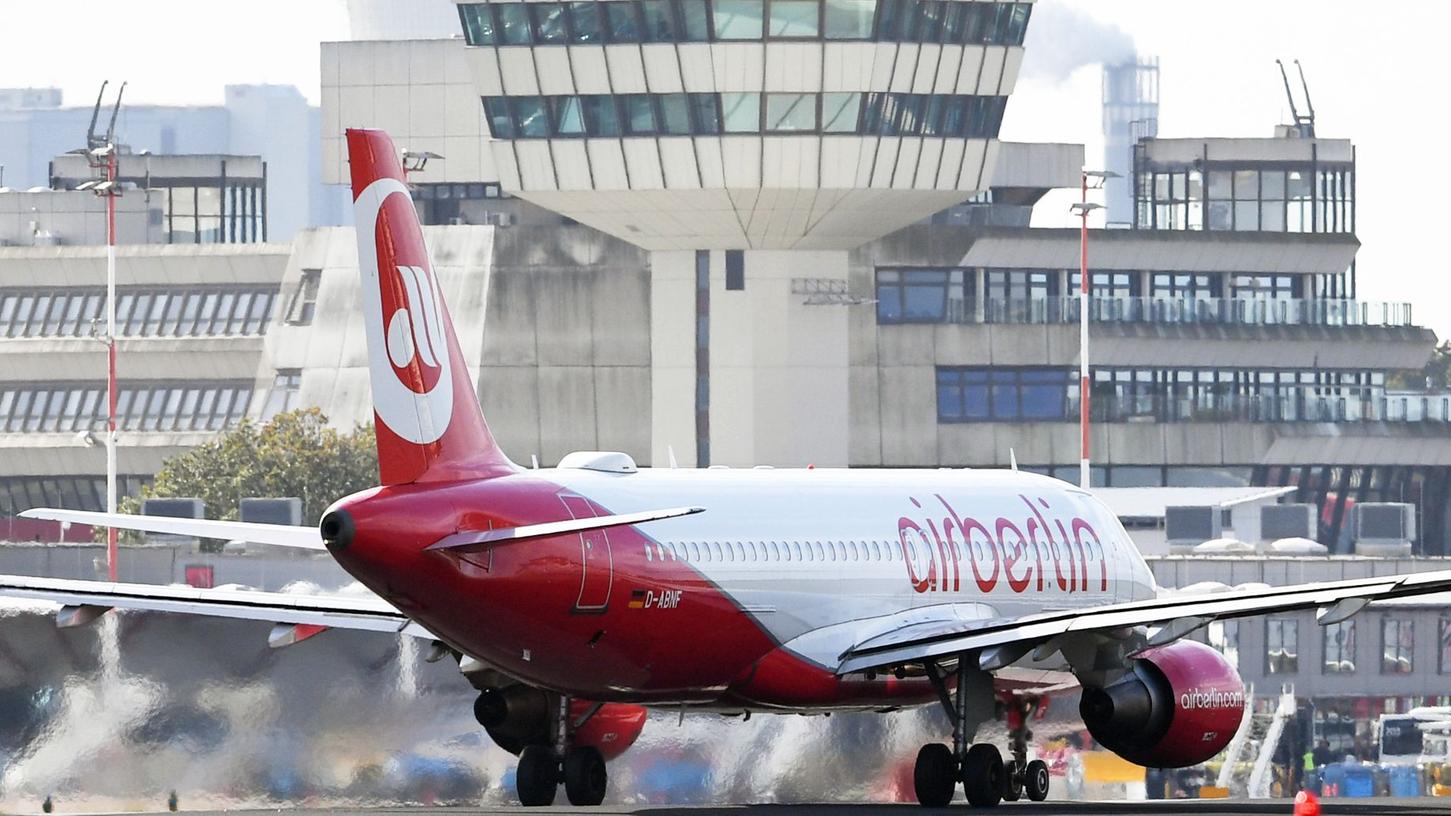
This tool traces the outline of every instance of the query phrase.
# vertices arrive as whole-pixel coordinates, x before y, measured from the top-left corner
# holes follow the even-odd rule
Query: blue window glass
[[[772,132],[811,131],[816,130],[816,94],[778,94],[766,94],[766,130]]]
[[[641,27],[636,13],[635,2],[619,2],[603,2],[611,43],[635,43],[641,40]]]
[[[932,95],[927,99],[926,110],[922,124],[922,134],[929,136],[943,134],[943,129],[946,108],[952,97],[940,95]]]
[[[1012,15],[1009,24],[1006,42],[1010,45],[1022,45],[1025,39],[1026,32],[1032,9],[1031,3],[1014,3],[1012,11]]]
[[[953,2],[947,2],[944,11],[941,38],[941,42],[949,44],[963,44],[968,10],[975,3]]]
[[[644,36],[646,42],[673,42],[677,40],[670,0],[641,0],[640,4],[642,13]]]
[[[963,391],[962,372],[947,370],[938,370],[937,375],[937,406],[939,421],[949,421],[964,419]]]
[[[1023,371],[1021,375],[1021,401],[1022,417],[1026,419],[1066,419],[1067,373],[1064,371],[1052,370],[1040,371]]]
[[[651,97],[647,94],[630,94],[622,96],[625,130],[628,135],[649,135],[656,133],[656,125],[654,109],[651,101]]]
[[[724,40],[761,39],[763,30],[764,0],[716,0],[713,4],[713,14],[716,38]]]
[[[993,11],[991,4],[973,2],[957,4],[961,6],[962,20],[962,30],[960,42],[964,44],[982,44],[986,17]]]
[[[493,19],[487,4],[461,4],[458,9],[466,41],[469,45],[490,45],[495,43],[495,35]]]
[[[759,132],[761,115],[760,93],[722,93],[721,98],[724,132],[729,133],[738,133]]]
[[[990,27],[985,26],[986,42],[990,44],[1008,44],[1013,12],[1012,3],[993,3],[990,20]]]
[[[822,131],[829,133],[849,133],[857,130],[861,103],[861,94],[853,92],[847,93],[822,93]]]
[[[499,139],[515,139],[516,133],[508,108],[507,99],[500,97],[484,97],[483,102],[486,117],[492,137]]]
[[[1016,418],[1019,414],[1019,396],[1015,371],[990,371],[989,375],[991,387],[992,407],[993,417],[1001,419]]]
[[[877,39],[884,41],[892,41],[897,38],[900,26],[899,9],[905,4],[906,0],[880,0],[877,18]]]
[[[681,22],[685,38],[689,41],[700,42],[709,41],[711,30],[707,4],[707,0],[677,0],[678,18]]]
[[[825,0],[824,17],[824,35],[826,39],[866,40],[871,38],[876,7],[876,0]]]
[[[518,136],[529,138],[546,137],[551,135],[543,98],[531,96],[529,97],[514,97],[510,99],[510,106]]]
[[[662,94],[659,98],[661,132],[672,135],[689,135],[691,131],[689,112],[689,107],[686,94]]]
[[[556,132],[560,135],[571,136],[583,135],[585,131],[583,116],[579,97],[569,96],[549,97]]]
[[[963,413],[962,418],[970,420],[983,420],[991,418],[989,395],[988,373],[981,371],[970,371],[963,374]]]
[[[531,40],[531,27],[525,4],[521,3],[505,3],[496,5],[502,37],[500,38],[503,44],[512,45],[529,44]]]
[[[943,119],[938,132],[942,135],[956,137],[960,137],[965,134],[968,121],[968,108],[972,97],[955,96],[957,97],[948,97],[943,107]]]
[[[568,3],[568,13],[573,43],[599,43],[603,41],[603,32],[601,24],[599,3],[592,0]]]
[[[913,39],[918,42],[929,43],[938,42],[941,35],[943,18],[946,14],[945,7],[948,3],[943,0],[919,0],[916,15],[917,19]],[[954,4],[962,0],[948,0]]]
[[[689,95],[694,131],[700,134],[717,134],[721,132],[720,110],[716,95],[709,93],[693,93]]]
[[[925,113],[926,96],[918,94],[897,94],[898,132],[904,135],[916,135],[922,133],[922,123]]]
[[[528,4],[533,20],[535,41],[541,43],[556,44],[565,42],[567,37],[565,22],[564,6],[560,3],[535,3]]]
[[[814,38],[820,35],[819,21],[822,5],[816,0],[772,0],[770,4],[768,35],[773,38]]]
[[[901,287],[883,287],[878,290],[877,304],[878,308],[878,323],[897,323],[902,322],[902,305],[903,295]]]
[[[610,95],[588,95],[581,97],[581,102],[587,135],[595,137],[610,137],[619,136],[621,132],[619,117],[615,104],[616,98]]]

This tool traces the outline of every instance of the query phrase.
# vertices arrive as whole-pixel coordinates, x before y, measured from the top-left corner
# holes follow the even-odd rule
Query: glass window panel
[[[658,99],[660,108],[661,128],[663,133],[673,135],[689,135],[691,131],[690,122],[689,107],[686,95],[682,94],[661,94]]]
[[[511,139],[515,137],[516,131],[508,107],[508,100],[503,97],[484,97],[483,102],[486,117],[492,137],[500,139]]]
[[[165,402],[167,397],[168,389],[158,387],[150,390],[142,418],[141,428],[145,430],[155,430],[159,427]]]
[[[1027,3],[1014,3],[1012,6],[1007,35],[1005,39],[1006,44],[1013,45],[1023,45],[1029,20],[1032,9],[1031,5]]]
[[[183,389],[177,388],[165,389],[166,399],[162,409],[157,429],[164,430],[170,430],[175,428],[184,393]]]
[[[1234,230],[1239,231],[1259,231],[1258,213],[1259,205],[1256,200],[1244,201],[1237,200],[1234,204]]]
[[[605,11],[607,26],[611,41],[617,43],[632,43],[641,41],[641,28],[633,2],[605,2],[601,4]]]
[[[588,95],[581,98],[586,129],[589,136],[620,136],[620,125],[614,97],[610,95]]]
[[[518,128],[518,135],[522,137],[546,137],[550,135],[548,118],[546,114],[543,99],[537,96],[511,97],[510,106],[514,120]]]
[[[854,92],[848,93],[822,93],[822,131],[830,133],[835,132],[848,133],[858,130],[861,94]]]
[[[17,296],[12,295],[10,296],[0,296],[0,336],[11,337],[11,329],[14,323],[14,317],[18,300]]]
[[[871,39],[877,0],[825,0],[824,19],[824,34],[827,39]],[[959,2],[952,5],[964,5]]]
[[[216,389],[207,388],[202,390],[196,411],[196,417],[192,424],[194,429],[205,429],[211,426],[211,417],[214,411],[217,397]]]
[[[560,3],[528,3],[527,5],[533,19],[535,41],[543,43],[562,43],[566,41],[564,5]]]
[[[210,328],[209,334],[225,334],[231,316],[236,295],[234,292],[223,292],[219,294],[216,313]],[[138,312],[140,307],[138,302]]]
[[[942,28],[942,19],[945,15],[945,0],[920,0],[916,11],[917,19],[915,29],[913,33],[915,40],[919,42],[937,42],[941,36]],[[949,0],[954,4],[962,0]]]
[[[557,96],[549,98],[556,130],[559,135],[583,135],[585,131],[584,121],[579,98],[572,96]]]
[[[821,7],[818,0],[770,0],[769,35],[775,38],[813,38],[819,35],[819,18]]]
[[[877,39],[883,41],[892,41],[896,39],[900,22],[898,15],[898,11],[903,4],[905,0],[879,0],[879,11],[877,16],[878,20],[876,30]]]
[[[644,34],[646,42],[672,42],[678,39],[675,28],[670,0],[641,0],[640,4],[642,13]]]
[[[531,39],[530,23],[525,3],[501,3],[495,5],[501,29],[501,40],[503,44],[512,45],[529,44]]]
[[[470,45],[489,45],[495,42],[494,27],[492,17],[487,4],[465,4],[458,7],[466,41]]]
[[[766,98],[766,130],[771,131],[810,131],[816,128],[815,94],[768,94]]]
[[[715,0],[713,7],[715,34],[718,39],[734,40],[745,39],[760,39],[762,35],[764,4],[763,0]]]
[[[626,133],[634,135],[647,135],[652,134],[656,131],[655,115],[650,94],[629,94],[622,97],[623,108],[625,113],[624,120]]]
[[[758,132],[760,124],[760,93],[722,93],[721,97],[724,131],[728,133],[743,133]]]
[[[1343,622],[1322,627],[1323,647],[1323,672],[1329,674],[1355,673],[1355,620],[1351,619]]]
[[[703,134],[718,134],[721,128],[718,100],[715,94],[707,93],[694,93],[689,95],[695,132]]]
[[[1252,170],[1239,170],[1233,172],[1234,182],[1234,198],[1238,200],[1253,200],[1259,197],[1258,183],[1259,175],[1258,171]]]
[[[153,298],[144,323],[142,331],[143,336],[153,336],[159,334],[168,303],[173,298],[166,293],[156,293]]]
[[[130,318],[127,322],[124,333],[128,335],[139,335],[145,322],[146,317],[150,310],[153,297],[152,293],[143,293],[136,296],[135,303]]]
[[[707,9],[707,0],[678,0],[678,7],[679,17],[683,25],[685,40],[701,42],[710,40],[710,27]]]
[[[603,41],[603,30],[601,24],[599,3],[594,0],[586,0],[586,2],[573,2],[568,5],[568,12],[573,41],[577,43],[598,43]]]

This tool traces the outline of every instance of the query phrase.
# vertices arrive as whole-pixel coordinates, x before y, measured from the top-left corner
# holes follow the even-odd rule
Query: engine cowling
[[[499,747],[517,755],[528,745],[553,745],[557,729],[558,697],[539,689],[520,684],[505,687],[484,689],[475,703],[474,710],[476,718]],[[577,728],[572,728],[570,746],[591,746],[599,749],[607,761],[619,756],[635,742],[643,728],[648,713],[643,707],[617,703],[605,703]],[[575,699],[570,704],[569,716],[573,724],[584,717],[595,704],[590,701]]]
[[[1241,723],[1246,699],[1242,682],[1236,670],[1215,649],[1195,641],[1181,641],[1144,652],[1130,662],[1128,674],[1106,687],[1084,687],[1079,711],[1087,728],[1096,741],[1129,761],[1148,767],[1173,768],[1192,766],[1212,758],[1227,746]]]

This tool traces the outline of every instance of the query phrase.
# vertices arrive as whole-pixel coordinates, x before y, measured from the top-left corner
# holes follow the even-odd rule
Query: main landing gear
[[[955,694],[949,694],[945,677],[934,662],[926,664],[927,674],[953,724],[953,747],[938,743],[925,745],[919,752],[914,770],[914,787],[919,803],[927,807],[943,807],[949,804],[960,780],[968,803],[975,807],[994,807],[1002,801],[1017,801],[1025,795],[1032,801],[1043,801],[1048,793],[1049,779],[1047,765],[1040,760],[1027,761],[1028,718],[1036,704],[1029,702],[1012,701],[1019,709],[1009,712],[1013,758],[1005,763],[997,746],[985,743],[968,744],[969,736],[985,718],[980,710],[973,710],[972,702],[991,701],[991,677],[983,672],[973,670],[964,658],[958,660]]]
[[[562,695],[530,696],[526,693],[515,697],[522,724],[510,724],[510,704],[505,694],[496,688],[484,688],[475,705],[475,716],[500,746],[517,754],[516,787],[521,804],[528,806],[548,806],[554,803],[559,786],[563,785],[568,801],[575,806],[601,805],[607,791],[608,775],[604,757],[596,746],[571,745],[571,737],[601,709],[597,702],[577,717],[571,717],[571,699]]]

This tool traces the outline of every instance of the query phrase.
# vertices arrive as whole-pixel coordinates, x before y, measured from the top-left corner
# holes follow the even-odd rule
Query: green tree
[[[261,424],[247,420],[213,440],[167,460],[151,485],[143,489],[142,497],[194,497],[204,499],[208,518],[237,520],[239,497],[298,497],[302,499],[304,524],[315,523],[329,504],[344,496],[377,484],[378,468],[373,425],[361,423],[348,435],[327,426],[327,417],[315,407],[282,413]],[[140,500],[128,497],[121,505],[122,512],[139,512]]]
[[[1387,377],[1387,387],[1406,390],[1419,390],[1428,387],[1434,390],[1443,390],[1451,388],[1451,340],[1444,340],[1434,348],[1428,361],[1421,370],[1396,371]]]

